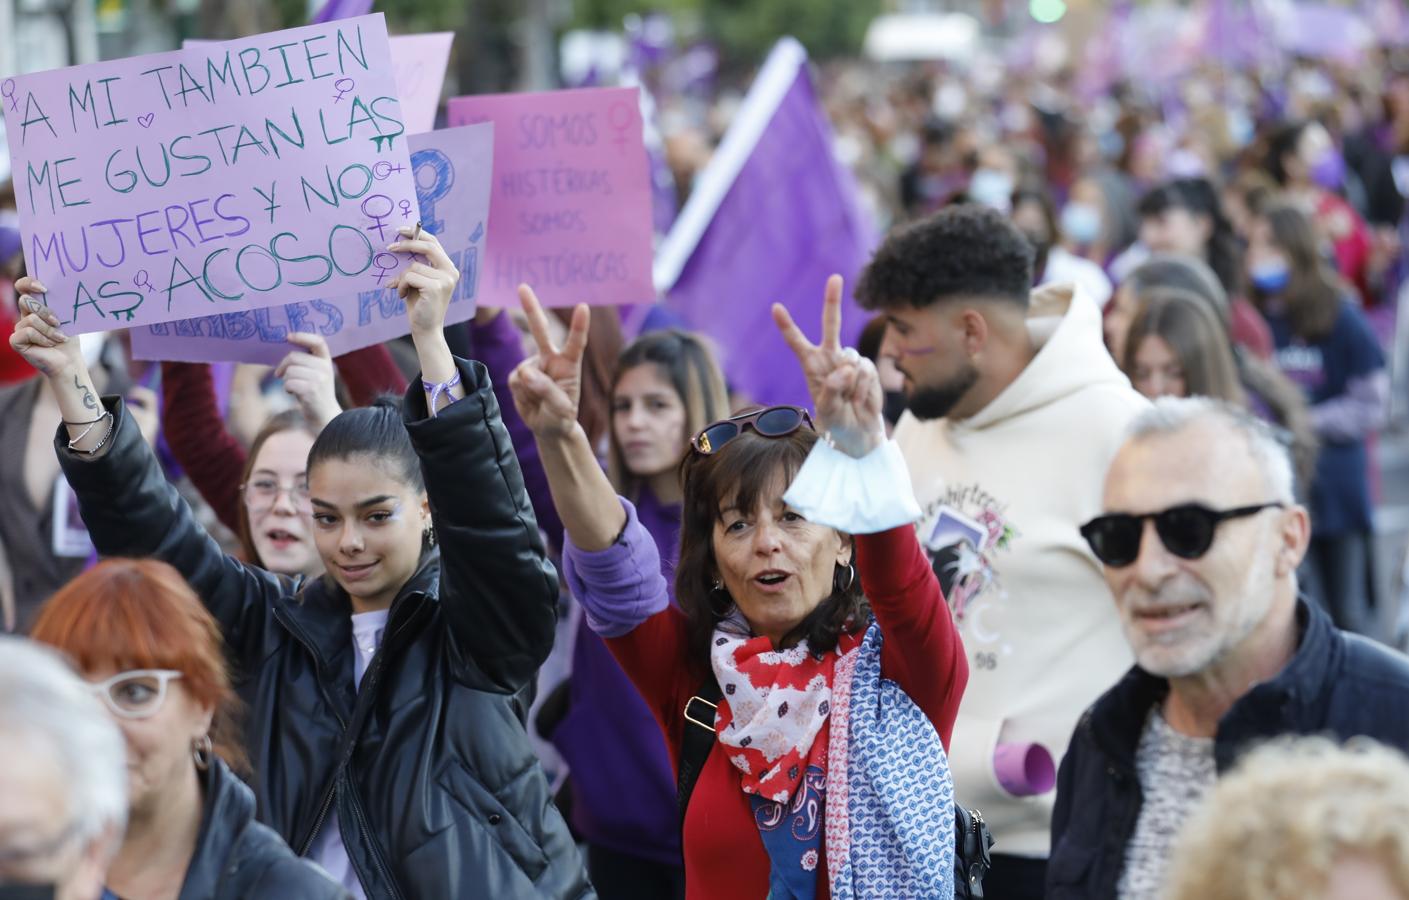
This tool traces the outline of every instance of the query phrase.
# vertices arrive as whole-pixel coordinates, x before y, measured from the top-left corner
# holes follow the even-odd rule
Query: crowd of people
[[[1297,60],[1278,79],[1201,67],[1176,87],[1120,84],[1092,94],[1075,67],[887,73],[849,64],[822,69],[825,105],[883,239],[855,283],[827,280],[821,323],[772,315],[809,387],[807,406],[759,406],[733,390],[710,341],[662,316],[621,316],[613,307],[545,309],[531,284],[519,288],[520,308],[444,325],[459,273],[433,234],[407,227],[388,249],[425,259],[388,283],[406,302],[408,337],[333,359],[321,337],[298,334],[276,369],[130,361],[122,334],[68,336],[0,224],[9,354],[0,358],[1,497],[0,675],[0,897],[149,900],[243,897],[934,897],[1061,898],[1409,898],[1408,659],[1385,643],[1374,569],[1375,444],[1393,403],[1391,343],[1408,254],[1399,251],[1409,155],[1409,66],[1388,51],[1354,68]],[[686,192],[711,137],[665,97],[661,117],[676,183]],[[857,347],[842,346],[842,319],[861,311],[870,319]]]

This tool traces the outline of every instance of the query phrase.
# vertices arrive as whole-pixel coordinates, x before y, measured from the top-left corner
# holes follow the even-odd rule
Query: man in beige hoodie
[[[997,211],[960,205],[890,234],[860,278],[855,294],[861,306],[885,313],[909,397],[909,408],[895,430],[925,516],[919,525],[970,656],[970,678],[953,735],[950,761],[959,801],[982,812],[996,838],[994,865],[985,884],[986,895],[1009,900],[1042,897],[1056,766],[1081,713],[1132,664],[1101,568],[1080,538],[1079,525],[1100,513],[1103,476],[1131,420],[1147,405],[1112,361],[1102,342],[1101,314],[1094,301],[1064,285],[1032,290],[1033,249],[1020,232]]]

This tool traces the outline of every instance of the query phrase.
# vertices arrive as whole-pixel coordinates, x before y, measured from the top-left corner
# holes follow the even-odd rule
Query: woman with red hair
[[[130,809],[128,830],[106,877],[110,893],[127,900],[209,900],[258,897],[342,898],[347,895],[318,868],[296,857],[274,831],[254,821],[254,795],[230,769],[246,766],[234,722],[239,703],[231,687],[219,626],[175,569],[157,560],[108,560],[70,582],[42,606],[30,636],[66,653],[120,726],[127,747]]]

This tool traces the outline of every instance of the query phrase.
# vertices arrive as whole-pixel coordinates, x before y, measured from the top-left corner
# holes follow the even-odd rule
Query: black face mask
[[[54,900],[57,889],[55,884],[14,884],[0,883],[0,900]]]

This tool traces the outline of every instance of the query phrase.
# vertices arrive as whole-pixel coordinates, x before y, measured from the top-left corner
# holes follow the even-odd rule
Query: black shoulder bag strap
[[[694,787],[716,740],[714,725],[716,709],[722,693],[716,680],[712,677],[688,700],[683,711],[685,721],[678,764],[677,795],[678,816],[680,828],[683,834],[685,814]]]

